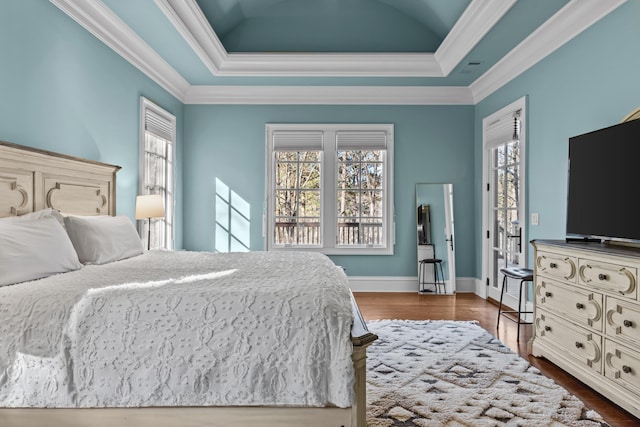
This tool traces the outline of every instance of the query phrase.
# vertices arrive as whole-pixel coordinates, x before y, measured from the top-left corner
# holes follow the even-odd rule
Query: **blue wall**
[[[475,272],[473,201],[474,182],[473,135],[473,106],[211,106],[189,105],[185,107],[184,190],[184,202],[189,208],[184,211],[184,243],[187,250],[213,250],[215,246],[215,194],[216,180],[222,181],[250,205],[250,249],[263,250],[262,217],[264,201],[265,153],[265,123],[393,123],[395,127],[395,187],[396,237],[395,254],[391,256],[332,256],[336,263],[346,267],[350,276],[416,276],[416,252],[415,183],[454,183],[454,199],[458,248],[456,260],[458,276],[473,276]]]
[[[0,1],[0,139],[7,141],[121,165],[118,181],[118,212],[133,217],[138,173],[139,96],[144,95],[178,116],[177,248],[201,250],[215,249],[216,184],[229,186],[248,218],[247,246],[254,250],[264,249],[261,223],[264,195],[264,124],[272,122],[395,123],[395,150],[396,244],[394,256],[333,257],[353,275],[415,276],[415,184],[419,182],[450,182],[454,183],[458,277],[481,277],[482,119],[516,99],[527,95],[527,158],[528,212],[540,213],[540,226],[529,226],[529,238],[564,238],[567,155],[568,137],[613,124],[639,105],[640,33],[640,1],[631,0],[527,71],[475,106],[216,106],[184,105],[45,0]]]
[[[475,109],[476,169],[476,235],[481,236],[482,158],[482,119],[520,97],[527,96],[527,182],[528,192],[527,209],[528,239],[565,239],[565,226],[568,154],[568,141],[569,137],[618,123],[627,114],[640,105],[640,79],[637,74],[640,69],[640,1],[629,1],[595,24],[539,63],[478,104]],[[482,270],[481,259],[482,241],[479,237],[476,242],[476,277],[480,277]],[[540,213],[539,226],[529,226],[531,212]],[[533,265],[533,250],[529,251],[529,265]]]
[[[72,20],[49,1],[38,0],[0,1],[0,132],[1,140],[119,165],[123,167],[117,176],[117,212],[133,218],[138,187],[139,115],[140,96],[144,95],[177,116],[178,126],[178,146],[180,149],[184,106],[180,102]],[[181,214],[181,168],[178,167],[177,216]],[[179,220],[176,229],[177,247],[181,247],[181,228]],[[180,166],[181,149],[176,155]]]

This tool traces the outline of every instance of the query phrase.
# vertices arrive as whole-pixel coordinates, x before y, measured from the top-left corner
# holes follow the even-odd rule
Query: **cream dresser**
[[[534,323],[533,337],[528,346],[533,356],[546,358],[633,414],[640,417],[640,296],[638,290],[638,275],[640,271],[640,249],[596,243],[568,243],[564,241],[534,240],[535,256],[534,280],[535,284]]]

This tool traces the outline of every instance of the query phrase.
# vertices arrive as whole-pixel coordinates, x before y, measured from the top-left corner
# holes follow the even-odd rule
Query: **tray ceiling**
[[[544,0],[129,0],[50,0],[59,8],[179,99],[186,103],[321,104],[474,104],[537,62],[626,1]]]

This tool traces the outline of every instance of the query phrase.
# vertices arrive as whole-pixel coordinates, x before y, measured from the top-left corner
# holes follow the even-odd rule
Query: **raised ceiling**
[[[183,102],[189,103],[320,104],[474,104],[543,58],[627,0],[226,0],[52,0],[50,1]]]
[[[301,52],[344,52],[354,53],[358,52],[377,53],[404,52],[434,53],[468,6],[470,0],[242,0],[195,0],[228,53]]]

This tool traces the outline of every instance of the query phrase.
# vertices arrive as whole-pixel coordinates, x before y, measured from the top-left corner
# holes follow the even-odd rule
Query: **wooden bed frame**
[[[369,332],[352,295],[351,299],[354,316],[352,331],[353,352],[352,357],[355,370],[355,401],[351,408],[326,407],[322,408],[294,407],[163,407],[141,408],[0,408],[0,419],[3,427],[56,426],[119,426],[187,427],[192,426],[243,426],[366,427],[366,349],[378,337]],[[51,207],[67,214],[86,215],[116,215],[116,173],[121,167],[0,141],[0,217],[16,216]]]

